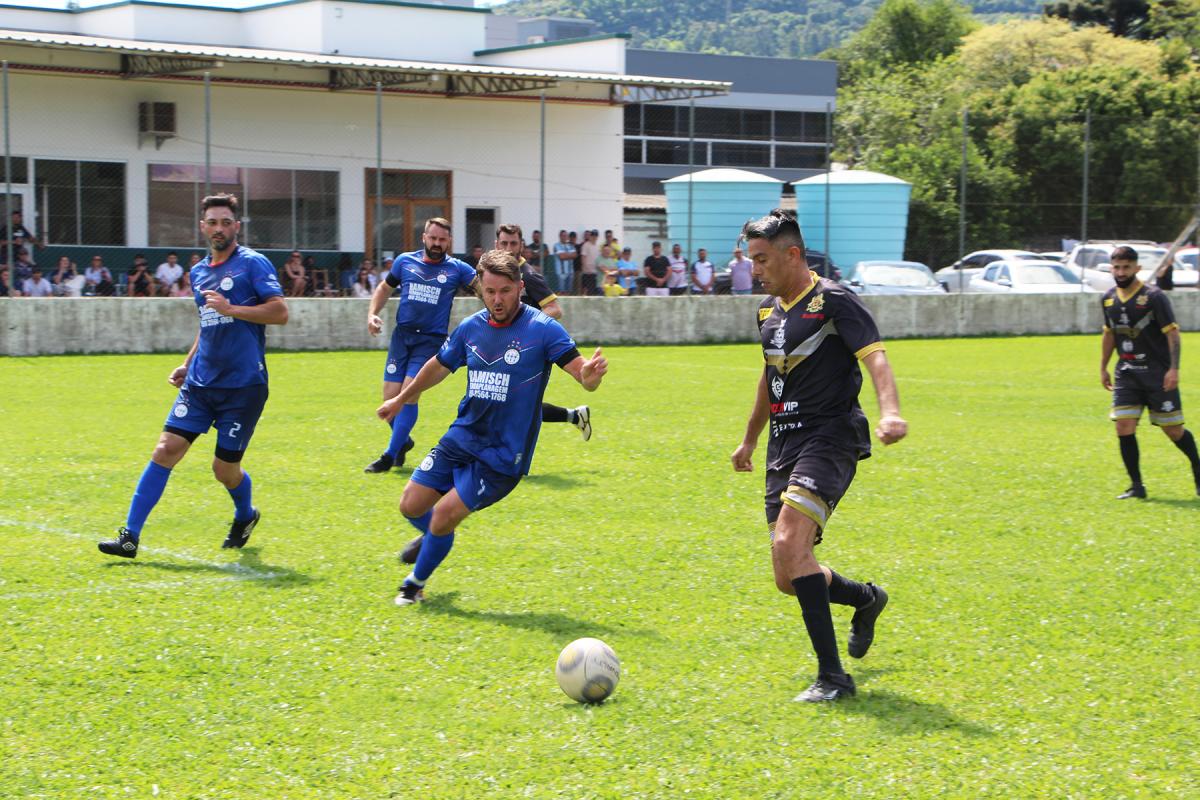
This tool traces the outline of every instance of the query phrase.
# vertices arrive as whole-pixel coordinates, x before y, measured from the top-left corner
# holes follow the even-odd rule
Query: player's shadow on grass
[[[873,717],[892,733],[901,734],[927,733],[939,731],[953,731],[975,737],[992,737],[996,733],[987,726],[962,718],[941,704],[918,701],[887,690],[872,690],[860,687],[858,695],[849,703],[839,704],[838,708],[849,714],[865,714]]]
[[[523,481],[553,489],[563,489],[578,486],[583,482],[568,475],[554,474],[531,474],[524,477]]]
[[[1200,497],[1193,497],[1189,499],[1171,498],[1160,498],[1152,496],[1146,498],[1143,502],[1154,504],[1159,504],[1169,506],[1188,508],[1200,508]]]
[[[661,638],[656,631],[639,629],[616,628],[592,621],[581,621],[559,613],[478,611],[464,609],[454,604],[459,592],[452,591],[430,597],[421,605],[423,613],[435,613],[462,619],[494,623],[527,630],[538,630],[553,634],[559,638],[577,638],[583,636],[598,636],[617,633],[628,636],[641,636]]]
[[[256,584],[274,588],[279,588],[306,585],[318,580],[298,571],[288,568],[264,563],[261,559],[259,547],[247,547],[240,550],[238,562],[218,563],[136,560],[106,562],[105,567],[111,569],[130,569],[149,568],[171,572],[216,574],[231,578],[240,578],[248,584]]]

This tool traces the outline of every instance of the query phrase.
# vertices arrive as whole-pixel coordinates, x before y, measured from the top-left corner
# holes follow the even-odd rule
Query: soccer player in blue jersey
[[[557,364],[589,391],[597,389],[608,368],[600,347],[585,361],[562,325],[545,314],[519,301],[523,287],[517,259],[505,251],[492,250],[480,260],[480,286],[485,308],[462,322],[439,350],[397,396],[383,403],[376,412],[384,420],[392,419],[411,397],[435,385],[463,366],[468,367],[467,391],[459,407],[457,419],[413,473],[402,495],[401,511],[413,525],[426,531],[412,572],[402,582],[395,604],[410,605],[424,599],[423,586],[452,548],[456,528],[471,513],[492,505],[510,493],[529,470],[542,419],[541,404],[552,366]]]
[[[438,350],[447,336],[453,300],[460,286],[472,286],[476,278],[476,269],[448,255],[452,233],[450,223],[442,218],[431,218],[426,222],[422,238],[423,250],[398,255],[384,280],[379,283],[371,297],[367,321],[370,335],[380,335],[383,325],[380,313],[395,290],[400,288],[400,298],[383,378],[383,399],[387,401],[399,395],[421,368]],[[365,468],[367,473],[382,473],[404,464],[406,454],[414,445],[410,435],[417,421],[419,392],[407,396],[406,403],[390,421],[392,431],[388,447],[380,457]]]
[[[125,525],[118,530],[117,539],[97,543],[101,553],[134,559],[145,520],[162,495],[173,467],[184,457],[193,441],[213,427],[219,434],[212,466],[215,477],[228,489],[236,510],[223,548],[243,548],[261,516],[252,501],[252,481],[240,465],[268,396],[268,378],[265,363],[265,324],[286,324],[289,312],[274,267],[266,257],[237,243],[240,226],[237,197],[223,193],[203,198],[200,228],[210,244],[210,255],[190,269],[191,286],[199,314],[199,332],[183,364],[173,370],[167,380],[179,390],[154,451],[135,489]]]

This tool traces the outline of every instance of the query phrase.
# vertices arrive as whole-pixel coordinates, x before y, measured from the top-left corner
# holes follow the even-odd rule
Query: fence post
[[[2,82],[4,123],[3,128],[4,145],[5,195],[5,225],[6,253],[5,263],[9,265],[9,297],[13,296],[15,287],[16,275],[13,259],[12,226],[12,177],[10,127],[9,82],[8,60],[3,60],[0,64],[2,68],[3,78]]]
[[[956,258],[962,258],[966,251],[966,206],[968,162],[968,108],[963,108],[962,113],[962,132],[961,153],[959,221],[958,254]],[[964,288],[960,276],[960,291]]]

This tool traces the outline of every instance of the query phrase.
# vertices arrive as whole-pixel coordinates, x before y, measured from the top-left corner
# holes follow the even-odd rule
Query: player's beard
[[[210,237],[210,247],[213,252],[219,253],[223,253],[231,248],[235,240],[226,238],[223,234],[218,234]]]
[[[1114,280],[1117,286],[1122,289],[1128,289],[1136,279],[1136,275],[1132,275],[1125,278],[1116,278],[1114,275]]]
[[[508,305],[502,302],[497,304],[489,309],[491,320],[496,323],[503,325],[511,322],[519,306],[519,298],[516,301]]]
[[[433,245],[426,245],[425,249],[425,253],[428,258],[433,261],[440,261],[445,255],[445,250],[439,246]]]

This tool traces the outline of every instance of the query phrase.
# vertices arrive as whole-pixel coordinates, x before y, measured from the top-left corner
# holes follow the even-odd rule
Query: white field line
[[[261,571],[238,563],[223,563],[211,562],[191,555],[155,548],[139,546],[139,552],[167,557],[179,561],[203,565],[219,571],[227,572],[240,579],[251,580],[265,580],[277,577],[277,573]],[[82,534],[36,523],[0,518],[0,526],[23,527],[83,541],[94,542],[96,536]]]

